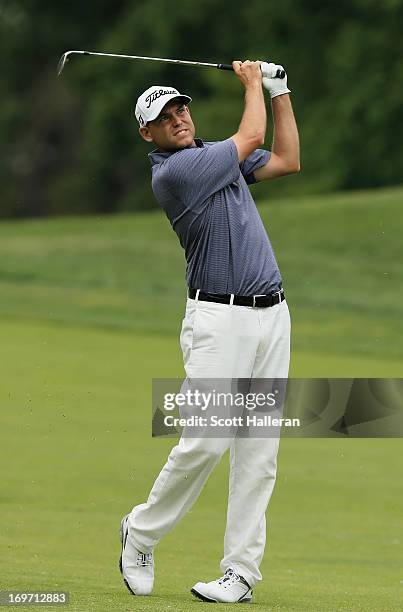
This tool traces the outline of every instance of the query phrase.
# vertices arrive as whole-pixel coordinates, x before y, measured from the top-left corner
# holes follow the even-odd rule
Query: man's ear
[[[149,130],[147,126],[142,126],[140,127],[139,128],[139,132],[142,138],[147,142],[153,142],[153,140]]]

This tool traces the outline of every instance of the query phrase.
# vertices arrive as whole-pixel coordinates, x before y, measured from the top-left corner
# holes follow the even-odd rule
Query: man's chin
[[[172,150],[177,150],[191,147],[195,146],[194,140],[192,136],[188,135],[186,137],[182,137],[173,142],[171,146]]]

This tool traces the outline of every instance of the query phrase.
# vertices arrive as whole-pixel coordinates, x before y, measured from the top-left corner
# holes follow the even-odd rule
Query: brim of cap
[[[147,118],[147,122],[152,121],[156,119],[168,102],[174,99],[182,100],[184,103],[188,103],[192,101],[192,98],[186,95],[181,95],[173,94],[169,96],[164,96],[163,99],[158,100],[158,103],[154,104],[154,111],[152,114],[152,116]]]

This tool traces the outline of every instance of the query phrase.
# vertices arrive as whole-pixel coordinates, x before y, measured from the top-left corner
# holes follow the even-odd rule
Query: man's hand
[[[260,67],[261,63],[260,61],[251,62],[247,60],[243,62],[239,61],[233,61],[232,65],[235,73],[243,85],[244,85],[245,89],[256,86],[262,86],[262,72]]]
[[[261,71],[263,75],[262,83],[265,88],[269,91],[271,98],[284,94],[291,93],[287,86],[287,73],[283,79],[275,78],[275,76],[278,70],[284,70],[281,65],[277,65],[273,63],[261,62]]]

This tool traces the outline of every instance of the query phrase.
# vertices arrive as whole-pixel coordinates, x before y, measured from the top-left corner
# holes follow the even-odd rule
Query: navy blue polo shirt
[[[171,152],[155,151],[149,154],[152,166],[152,189],[158,202],[165,212],[184,249],[187,263],[186,278],[189,287],[215,293],[244,295],[271,294],[279,289],[282,280],[271,244],[247,185],[255,182],[253,172],[267,163],[271,153],[258,148],[240,164],[235,143],[231,138],[220,142],[204,142],[196,138],[196,146]]]

